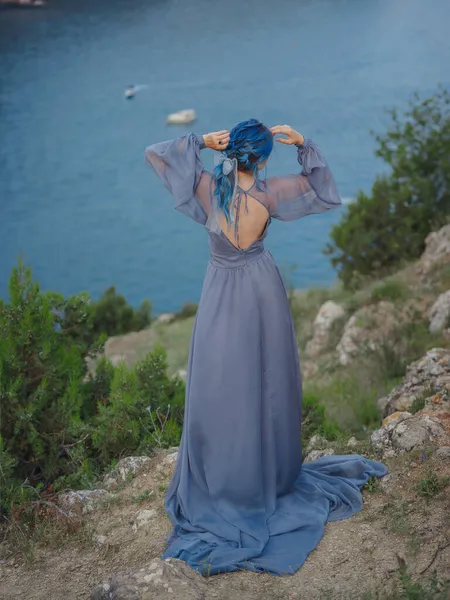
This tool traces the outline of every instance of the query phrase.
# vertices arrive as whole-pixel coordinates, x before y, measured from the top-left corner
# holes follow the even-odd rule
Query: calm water
[[[0,295],[5,297],[10,270],[21,252],[45,288],[68,294],[88,289],[95,298],[112,283],[134,304],[149,296],[157,312],[176,309],[186,300],[198,300],[208,254],[205,230],[172,209],[169,195],[142,160],[145,145],[184,133],[186,129],[165,125],[165,114],[188,106],[198,111],[197,133],[232,127],[239,120],[256,116],[270,125],[287,122],[317,140],[326,152],[343,196],[352,197],[359,188],[369,189],[375,173],[384,168],[373,156],[374,143],[368,129],[382,130],[387,121],[385,106],[402,105],[414,90],[432,93],[439,82],[450,85],[450,3],[446,0],[233,0],[218,2],[205,0],[54,0],[46,9],[0,9]],[[336,276],[322,252],[331,226],[341,218],[338,212],[289,224],[272,223],[268,245],[281,266],[298,265],[293,281],[300,287],[330,283]],[[295,151],[278,145],[267,174],[292,171],[295,167]],[[147,85],[132,101],[125,101],[123,91],[128,83]],[[209,167],[213,158],[208,150],[204,159]]]

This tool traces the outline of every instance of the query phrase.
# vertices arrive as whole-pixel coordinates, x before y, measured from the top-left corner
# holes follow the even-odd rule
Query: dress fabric
[[[293,574],[304,562],[323,536],[326,522],[350,517],[362,508],[361,487],[373,476],[381,477],[388,472],[384,465],[357,455],[332,455],[302,464],[301,431],[301,405],[302,387],[297,346],[286,290],[278,269],[264,242],[272,218],[288,221],[338,207],[341,203],[332,174],[322,153],[310,139],[298,148],[298,160],[302,168],[300,174],[269,179],[244,193],[266,207],[269,219],[262,234],[247,250],[238,249],[220,230],[214,217],[213,177],[203,167],[199,154],[204,145],[202,136],[189,135],[151,146],[145,152],[146,158],[173,196],[176,209],[207,228],[209,234],[210,256],[191,340],[187,374],[184,424],[177,461],[163,504],[173,526],[162,556],[181,559],[200,572],[207,575],[244,569],[276,575]]]

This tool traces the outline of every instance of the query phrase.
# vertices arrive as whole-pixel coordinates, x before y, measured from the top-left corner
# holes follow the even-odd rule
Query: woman
[[[301,382],[297,346],[286,291],[272,256],[263,246],[272,217],[285,222],[339,207],[341,203],[331,171],[317,146],[287,125],[268,128],[253,118],[227,130],[199,136],[192,134],[146,148],[146,159],[173,195],[176,208],[208,229],[211,255],[191,340],[186,387],[184,426],[177,463],[165,497],[165,508],[173,525],[163,556],[183,559],[193,568],[208,574],[245,569],[278,575],[295,572],[322,537],[326,521],[347,518],[362,508],[361,487],[373,476],[384,476],[387,467],[358,455],[324,457],[302,465],[301,432]],[[295,146],[302,173],[263,180],[258,176],[272,152],[274,136],[279,135],[278,142]],[[221,151],[213,175],[203,169],[199,152],[206,147]]]

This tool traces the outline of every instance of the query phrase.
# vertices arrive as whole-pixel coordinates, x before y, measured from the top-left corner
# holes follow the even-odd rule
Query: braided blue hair
[[[239,123],[231,130],[229,144],[223,152],[229,159],[236,159],[238,170],[250,172],[256,177],[258,168],[270,155],[273,148],[273,133],[257,119],[250,119]],[[214,194],[217,200],[217,206],[225,215],[227,222],[231,223],[230,204],[236,183],[237,172],[233,169],[229,174],[224,175],[222,163],[215,167],[214,174],[215,187]]]

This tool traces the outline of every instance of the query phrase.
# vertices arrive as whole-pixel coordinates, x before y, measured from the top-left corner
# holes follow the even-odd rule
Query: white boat
[[[191,109],[186,109],[167,115],[166,122],[170,124],[186,124],[190,123],[196,119],[196,114],[195,110]]]
[[[135,87],[132,85],[131,85],[127,87],[125,91],[125,97],[129,99],[130,98],[134,97],[134,96],[136,92]]]

